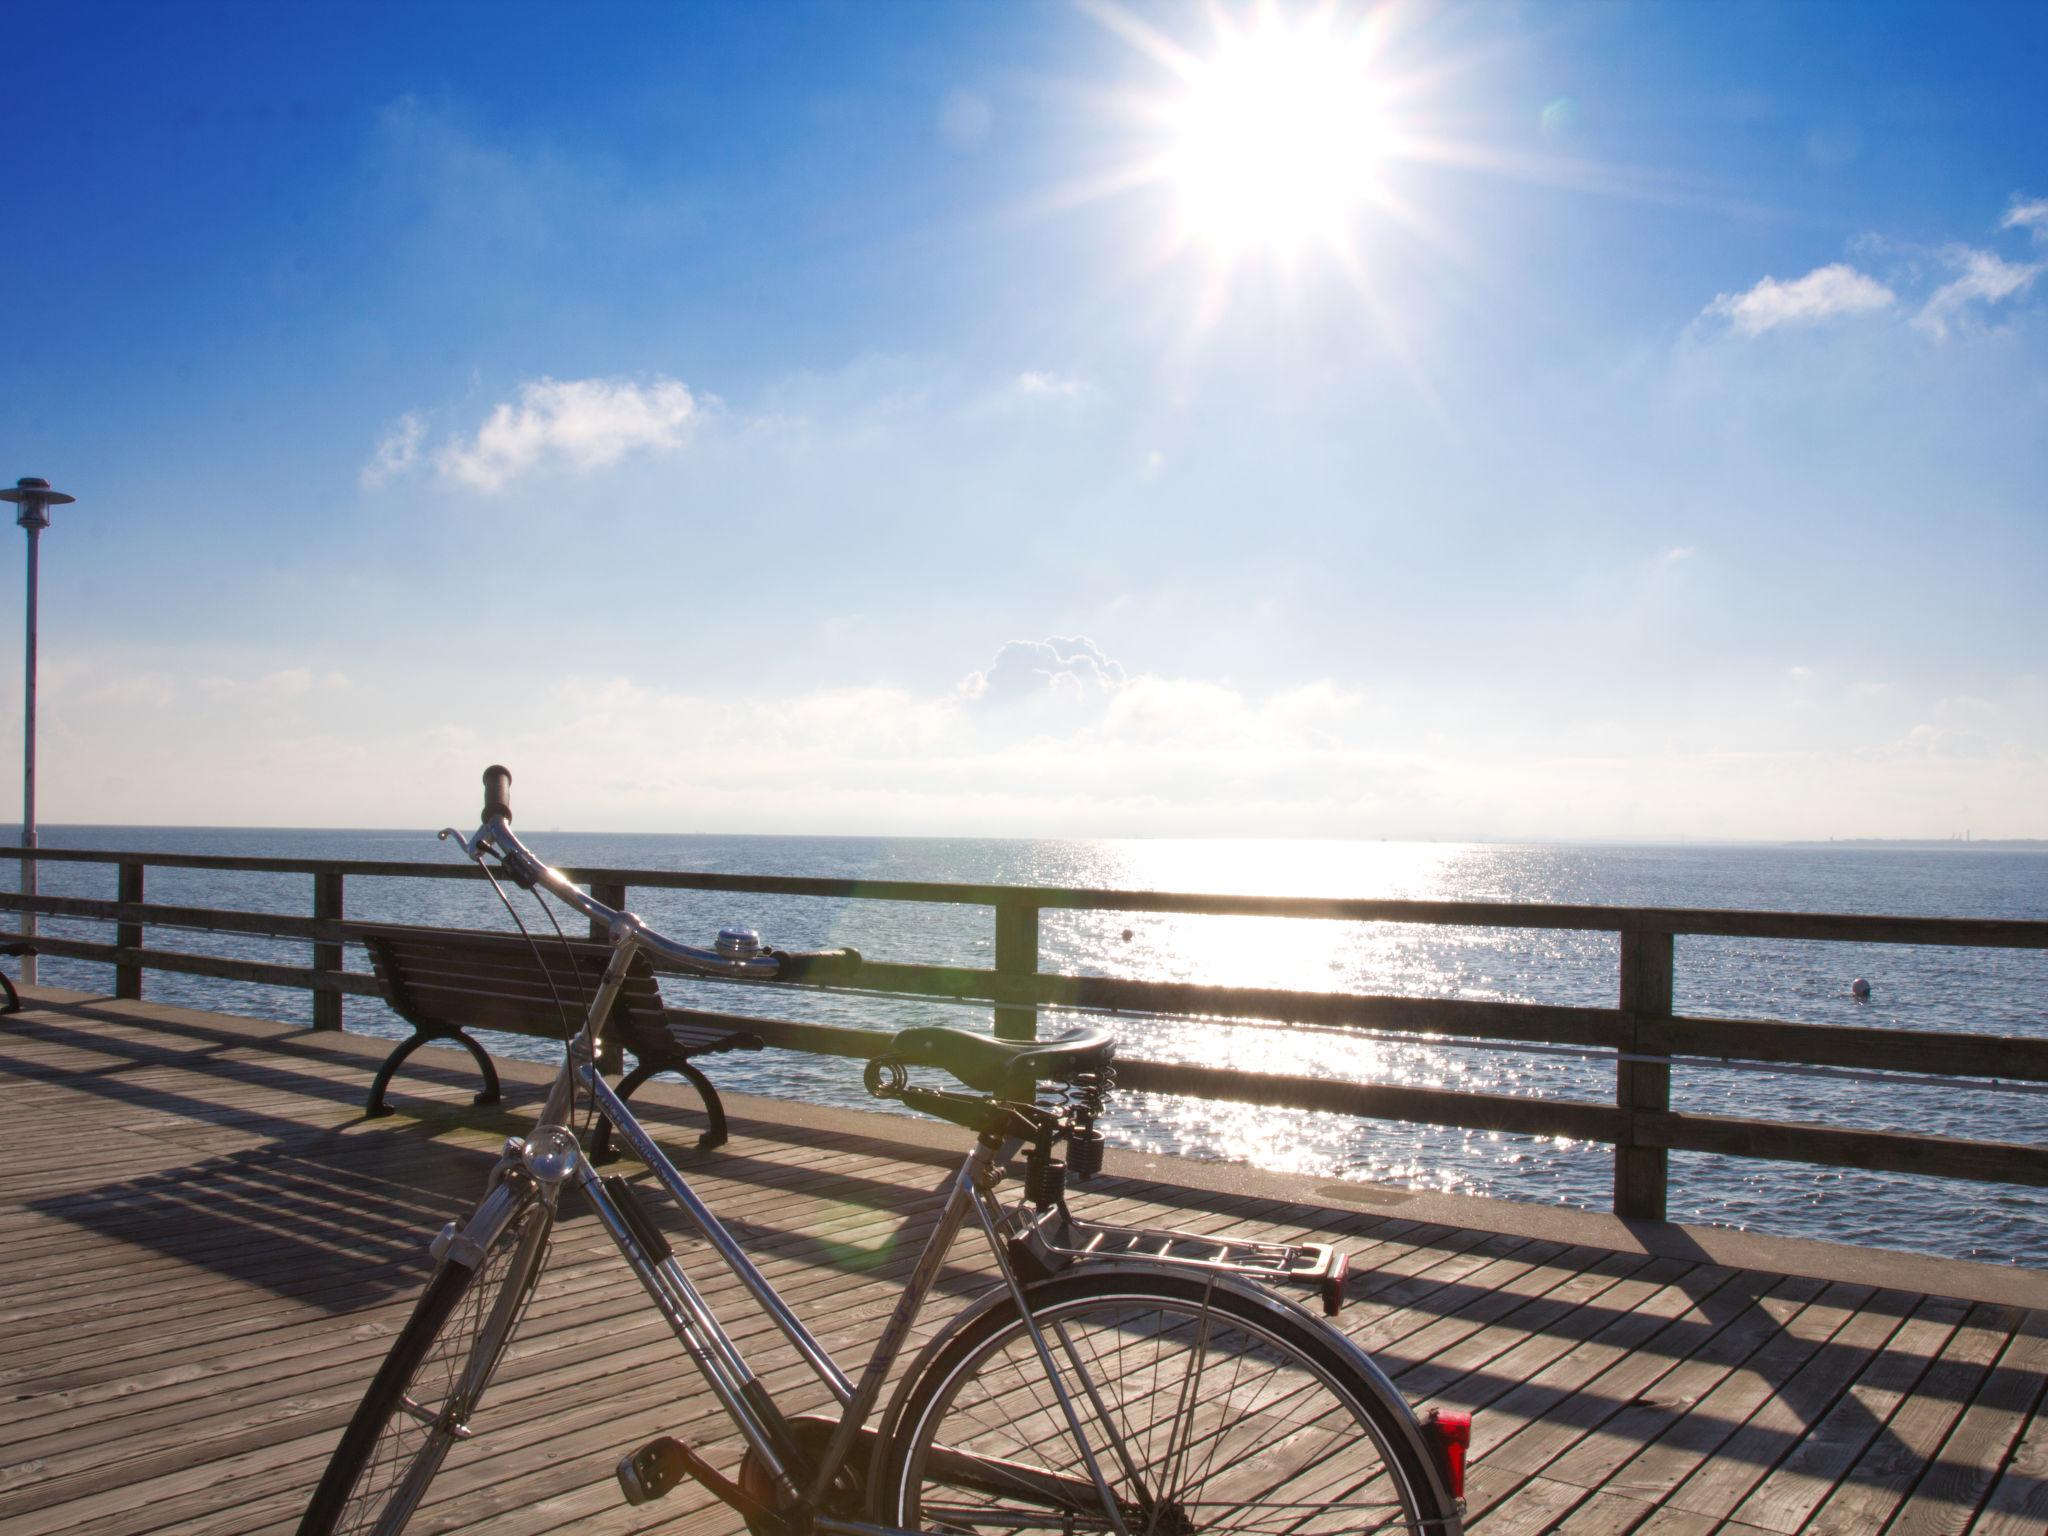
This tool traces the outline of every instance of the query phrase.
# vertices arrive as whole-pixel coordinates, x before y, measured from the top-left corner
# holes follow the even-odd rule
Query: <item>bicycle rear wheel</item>
[[[439,1266],[370,1386],[331,1459],[299,1527],[299,1536],[396,1536],[410,1520],[453,1443],[469,1434],[469,1422],[523,1313],[544,1263],[553,1215],[532,1190],[501,1186],[515,1206],[474,1267],[450,1259]]]
[[[937,1353],[906,1392],[886,1462],[882,1518],[904,1529],[953,1533],[1112,1530],[1089,1460],[1108,1486],[1128,1536],[1190,1536],[1194,1532],[1286,1532],[1298,1536],[1374,1531],[1455,1532],[1457,1515],[1430,1472],[1412,1416],[1341,1335],[1274,1298],[1166,1272],[1088,1272],[1084,1269],[1034,1286],[1027,1299],[1089,1442],[1089,1456],[1079,1447],[1014,1303],[1004,1302],[971,1321]]]

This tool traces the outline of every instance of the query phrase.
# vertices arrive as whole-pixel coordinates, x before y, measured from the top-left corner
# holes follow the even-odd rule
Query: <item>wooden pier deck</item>
[[[475,1110],[467,1062],[418,1057],[400,1115],[366,1123],[357,1112],[383,1042],[148,1004],[32,989],[27,1012],[0,1020],[0,1087],[9,1115],[0,1186],[0,1531],[12,1536],[257,1532],[287,1529],[425,1272],[424,1237],[470,1200],[503,1135],[530,1120],[542,1074],[511,1064],[505,1107]],[[1356,1254],[1344,1326],[1378,1356],[1412,1400],[1476,1411],[1471,1527],[1480,1533],[1949,1532],[2038,1536],[2048,1528],[2048,1285],[2040,1275],[1521,1207],[1282,1179],[1161,1159],[1116,1158],[1086,1207],[1121,1220],[1327,1238]],[[616,1457],[660,1432],[697,1440],[729,1466],[733,1440],[589,1217],[562,1226],[554,1261],[479,1433],[445,1470],[419,1528],[527,1536],[550,1531],[738,1533],[739,1521],[691,1487],[642,1510],[624,1506],[610,1472]],[[691,1174],[828,1344],[857,1362],[921,1241],[956,1132],[734,1097],[734,1141]],[[776,1387],[801,1388],[803,1374],[715,1270],[707,1289]],[[648,1119],[690,1144],[690,1115],[655,1085]],[[964,1245],[943,1285],[962,1295],[986,1283]]]

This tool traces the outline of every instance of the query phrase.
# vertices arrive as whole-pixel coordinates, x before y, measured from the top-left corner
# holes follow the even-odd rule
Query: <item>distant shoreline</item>
[[[2041,851],[2048,850],[2048,839],[1896,839],[1837,839],[1789,841],[1781,846],[1800,848],[1864,848],[1927,851]]]

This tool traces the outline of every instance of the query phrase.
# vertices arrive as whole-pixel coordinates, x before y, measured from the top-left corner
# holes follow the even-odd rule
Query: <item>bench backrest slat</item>
[[[350,924],[350,935],[363,940],[393,1008],[417,1027],[432,1030],[480,1028],[559,1039],[567,1027],[578,1027],[611,956],[609,945],[587,941],[539,940],[544,966],[523,937],[386,925]],[[607,1027],[618,1032],[630,1050],[638,1037],[656,1044],[673,1038],[663,1023],[663,1003],[656,978],[644,955],[636,955]]]

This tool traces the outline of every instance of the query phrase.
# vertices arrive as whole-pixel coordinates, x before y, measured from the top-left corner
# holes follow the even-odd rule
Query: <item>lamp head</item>
[[[17,524],[25,529],[38,530],[49,526],[48,508],[57,505],[72,504],[75,500],[74,496],[53,490],[47,480],[37,477],[22,477],[12,489],[0,490],[0,499],[18,505]]]

